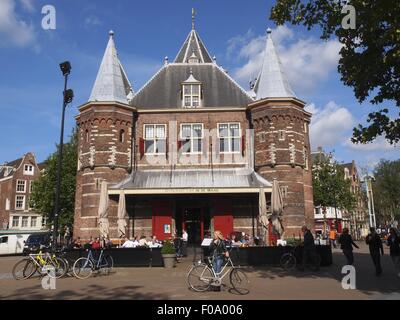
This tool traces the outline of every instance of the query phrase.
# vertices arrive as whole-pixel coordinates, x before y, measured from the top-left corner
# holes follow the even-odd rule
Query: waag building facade
[[[156,235],[161,240],[188,230],[189,242],[199,243],[203,237],[219,229],[227,236],[233,231],[241,231],[253,236],[262,234],[258,218],[260,189],[264,190],[268,203],[271,197],[273,179],[278,179],[284,202],[283,221],[285,237],[298,236],[302,225],[307,224],[313,229],[313,206],[309,134],[310,114],[304,110],[305,102],[298,99],[288,83],[272,39],[271,29],[267,31],[264,61],[252,91],[246,91],[238,85],[210,54],[193,24],[192,28],[173,62],[165,58],[164,66],[139,90],[134,92],[118,56],[114,40],[114,33],[110,32],[108,43],[88,102],[80,107],[76,118],[79,129],[78,164],[74,236],[86,239],[99,235],[99,202],[102,182],[106,180],[108,187],[109,238],[119,238],[117,218],[119,198],[125,196],[126,210],[126,236]]]

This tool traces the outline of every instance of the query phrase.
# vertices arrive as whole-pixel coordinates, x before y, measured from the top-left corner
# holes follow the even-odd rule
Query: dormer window
[[[194,51],[193,51],[192,55],[189,57],[188,62],[189,64],[198,63],[199,63],[199,60]]]
[[[202,91],[202,87],[201,82],[200,82],[193,77],[192,72],[189,77],[186,81],[182,83],[182,107],[187,108],[194,108],[201,107]]]

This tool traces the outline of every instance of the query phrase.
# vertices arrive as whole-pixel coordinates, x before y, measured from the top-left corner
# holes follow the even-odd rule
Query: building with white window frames
[[[33,153],[27,153],[22,158],[0,165],[0,230],[10,229],[21,230],[40,230],[45,226],[42,226],[43,219],[41,215],[31,210],[29,203],[30,195],[33,190],[33,184],[40,176],[44,164],[37,164]]]

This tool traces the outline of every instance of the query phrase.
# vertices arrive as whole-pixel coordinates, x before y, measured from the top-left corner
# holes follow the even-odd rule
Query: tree
[[[343,167],[337,162],[330,157],[324,157],[314,164],[312,172],[313,188],[314,203],[319,206],[343,209],[350,211],[354,210],[356,203],[356,199],[354,195],[351,191],[351,183],[350,179],[345,179]]]
[[[360,103],[369,98],[372,104],[378,105],[386,101],[394,102],[396,107],[400,107],[400,1],[386,0],[278,0],[271,12],[271,19],[279,25],[289,22],[295,25],[301,24],[310,29],[317,26],[322,30],[321,38],[326,40],[335,35],[342,45],[338,69],[343,83],[353,88],[356,97]],[[370,113],[367,120],[368,126],[359,125],[353,129],[352,143],[367,143],[372,141],[378,136],[382,135],[392,144],[400,141],[400,121],[398,117],[391,119],[389,113],[389,108],[385,107],[375,112]],[[346,18],[346,13],[341,13],[348,3],[355,8],[356,27],[345,29],[342,25],[342,20]],[[391,106],[397,116],[395,107]]]
[[[63,226],[73,224],[74,211],[75,205],[76,176],[77,166],[77,144],[78,140],[77,130],[73,130],[70,140],[64,145],[63,154],[61,183],[60,206],[59,224],[62,231]],[[44,172],[38,180],[33,183],[33,192],[30,199],[30,205],[38,212],[42,213],[47,219],[48,223],[52,223],[53,219],[55,195],[58,151],[48,157],[46,161],[45,160],[46,166]]]
[[[374,197],[375,212],[380,222],[383,223],[393,222],[395,219],[400,220],[400,160],[393,161],[381,160],[373,172],[375,180],[372,185]]]

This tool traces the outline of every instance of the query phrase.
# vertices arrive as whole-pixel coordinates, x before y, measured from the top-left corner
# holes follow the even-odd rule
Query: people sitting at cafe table
[[[125,237],[125,240],[122,246],[120,247],[125,248],[134,248],[138,245],[135,242],[131,240],[127,237]]]

